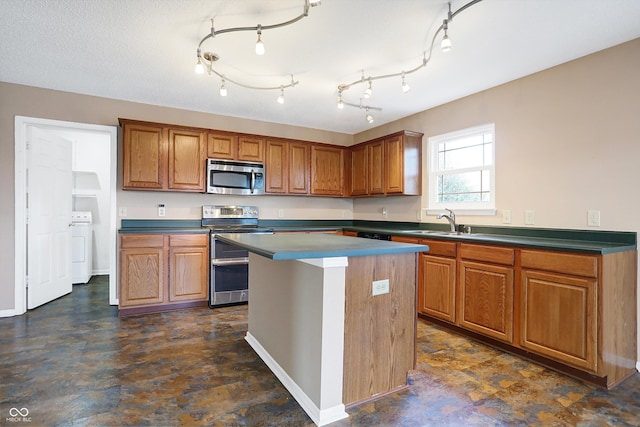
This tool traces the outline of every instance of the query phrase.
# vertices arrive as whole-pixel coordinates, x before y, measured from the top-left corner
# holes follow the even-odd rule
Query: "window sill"
[[[497,209],[493,208],[487,209],[466,209],[463,208],[459,209],[451,209],[456,215],[469,216],[495,216],[497,213]],[[427,215],[432,215],[445,214],[447,213],[445,209],[436,209],[424,208]]]

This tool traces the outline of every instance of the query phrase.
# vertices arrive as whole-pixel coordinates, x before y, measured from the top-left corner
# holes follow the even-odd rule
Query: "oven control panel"
[[[233,206],[211,205],[202,205],[202,219],[213,218],[258,218],[259,214],[258,206]]]

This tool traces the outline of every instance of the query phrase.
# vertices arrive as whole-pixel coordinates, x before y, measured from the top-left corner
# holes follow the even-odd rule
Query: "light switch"
[[[525,224],[528,225],[534,225],[535,221],[535,214],[533,210],[525,210]]]

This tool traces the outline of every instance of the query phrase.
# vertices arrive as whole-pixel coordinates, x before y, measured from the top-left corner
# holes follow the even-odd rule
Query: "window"
[[[429,138],[429,210],[441,210],[445,208],[467,210],[490,210],[495,212],[495,174],[494,161],[495,157],[494,124],[490,124],[436,136]]]

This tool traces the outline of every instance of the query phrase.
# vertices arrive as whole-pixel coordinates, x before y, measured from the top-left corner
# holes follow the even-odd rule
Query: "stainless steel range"
[[[225,233],[273,233],[272,229],[258,226],[259,209],[254,206],[233,206],[203,205],[202,210],[202,226],[210,229],[210,251],[211,259],[209,305],[210,307],[247,302],[249,294],[248,285],[248,251],[239,247],[222,242],[216,239],[216,234]]]

